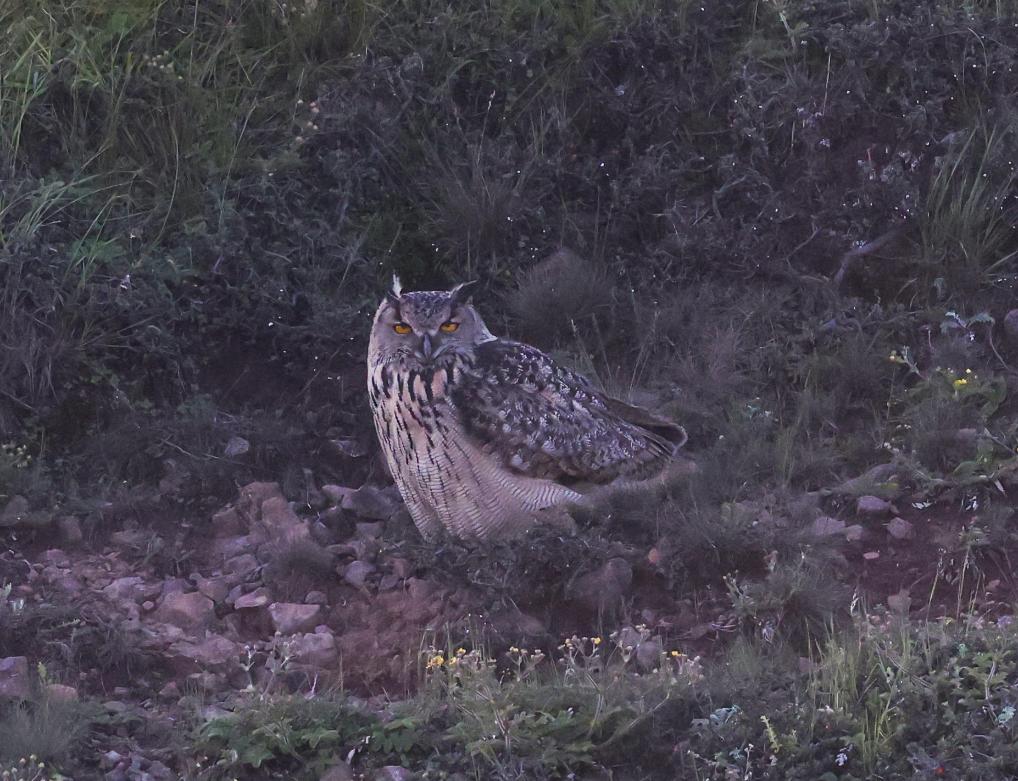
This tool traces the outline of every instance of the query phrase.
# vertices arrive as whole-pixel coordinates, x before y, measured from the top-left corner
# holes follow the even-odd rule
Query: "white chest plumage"
[[[487,448],[466,435],[458,410],[447,392],[461,369],[457,365],[431,373],[403,372],[393,365],[381,364],[370,368],[368,382],[375,427],[387,464],[417,526],[426,537],[435,537],[443,528],[460,537],[486,538],[519,524],[526,523],[534,512],[548,506],[580,498],[574,491],[550,481],[513,473]]]

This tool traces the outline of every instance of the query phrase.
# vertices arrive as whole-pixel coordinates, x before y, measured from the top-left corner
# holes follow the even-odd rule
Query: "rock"
[[[399,508],[398,502],[383,491],[374,487],[365,485],[360,488],[345,494],[342,498],[341,507],[363,518],[385,521]]]
[[[116,751],[110,750],[102,755],[100,759],[100,766],[103,770],[114,768],[123,760],[123,756]]]
[[[378,590],[381,592],[390,591],[399,587],[403,583],[402,579],[397,576],[390,573],[382,576],[378,583]]]
[[[229,536],[242,535],[246,530],[245,524],[240,514],[236,508],[232,506],[228,506],[215,513],[212,517],[212,522],[217,536]]]
[[[188,689],[192,691],[200,691],[212,694],[224,691],[228,685],[224,676],[214,673],[206,671],[202,671],[188,675],[186,681]]]
[[[172,644],[167,653],[180,672],[192,672],[202,670],[213,670],[228,671],[236,666],[241,655],[242,648],[239,644],[219,635],[212,634],[199,642],[183,640]]]
[[[228,458],[235,458],[243,455],[249,452],[250,448],[249,441],[239,436],[233,436],[227,442],[224,449],[224,455]]]
[[[214,602],[199,592],[182,593],[174,592],[165,596],[155,613],[156,620],[188,630],[194,630],[206,627],[215,621]]]
[[[825,537],[843,534],[847,524],[840,520],[826,516],[821,516],[814,521],[813,528],[814,535],[818,537]]]
[[[899,517],[894,517],[887,525],[888,533],[895,539],[902,540],[914,538],[914,526],[909,522]]]
[[[501,644],[522,646],[543,641],[547,635],[547,628],[540,620],[513,607],[509,607],[489,615],[487,629]]]
[[[367,561],[355,560],[346,566],[343,572],[343,577],[346,582],[357,588],[363,587],[368,576],[376,571],[376,567]]]
[[[71,545],[75,545],[83,541],[83,533],[80,522],[75,516],[62,516],[57,521],[57,526],[61,541],[65,544]]]
[[[275,630],[282,634],[287,635],[310,631],[317,625],[322,617],[321,605],[313,604],[281,603],[272,603],[267,607]]]
[[[338,662],[339,654],[335,638],[329,631],[317,632],[294,636],[291,645],[296,662],[319,668],[333,667]]]
[[[56,683],[50,683],[45,686],[45,691],[47,699],[52,702],[66,703],[77,702],[79,698],[78,692],[75,687]]]
[[[0,658],[0,702],[7,700],[21,701],[29,699],[32,692],[28,661],[23,655],[12,657]]]
[[[412,781],[417,777],[413,772],[400,766],[384,766],[373,775],[373,781]]]
[[[856,511],[858,515],[873,516],[883,515],[893,511],[893,506],[889,501],[873,495],[865,495],[858,498],[856,504]]]
[[[356,489],[349,488],[344,486],[340,486],[331,484],[321,486],[321,492],[332,502],[337,505],[341,505],[347,494],[353,493]]]
[[[656,638],[650,638],[639,643],[636,647],[635,655],[638,666],[645,671],[649,671],[656,668],[660,665],[663,646],[660,640]]]
[[[624,559],[616,557],[609,560],[599,569],[577,579],[569,590],[569,596],[589,609],[599,611],[617,606],[630,587],[633,577],[632,566]]]
[[[277,483],[251,483],[241,489],[236,508],[250,530],[262,530],[273,540],[294,541],[307,538],[309,534],[309,526],[299,518],[290,506]]]
[[[272,597],[270,591],[265,587],[260,587],[251,592],[243,595],[234,601],[234,609],[248,609],[264,607],[268,605],[272,602]]]
[[[359,537],[372,540],[377,539],[381,536],[384,526],[382,522],[358,522],[356,525],[356,532]]]
[[[304,600],[306,604],[323,605],[328,604],[328,598],[326,594],[321,591],[314,590],[307,593]]]
[[[310,536],[310,530],[307,524],[298,517],[284,497],[272,497],[263,504],[261,510],[262,515],[261,522],[264,529],[268,532],[270,539],[291,542],[306,539]]]
[[[370,451],[360,441],[350,438],[335,438],[327,440],[329,447],[335,454],[348,459],[355,459],[364,457]]]
[[[161,593],[162,583],[148,583],[140,576],[129,576],[118,578],[102,589],[103,594],[113,601],[129,601],[137,604],[156,597]]]
[[[255,574],[261,566],[255,556],[249,553],[245,553],[229,559],[225,562],[223,570],[226,574],[238,576],[246,580]]]
[[[319,779],[319,781],[353,781],[354,777],[353,772],[350,766],[344,762],[342,762],[328,769]]]
[[[387,563],[391,570],[392,574],[401,579],[405,579],[411,576],[413,569],[412,565],[407,559],[401,558],[388,558]]]
[[[180,699],[181,693],[178,685],[175,681],[171,681],[161,688],[158,694],[161,699],[168,701],[176,701]]]
[[[894,612],[900,615],[907,615],[912,601],[908,590],[904,588],[896,594],[889,595],[887,599],[888,607]]]
[[[1011,309],[1005,316],[1003,320],[1003,329],[1009,341],[1013,344],[1018,344],[1018,309]]]
[[[121,547],[139,549],[146,549],[152,540],[153,536],[151,532],[143,529],[128,529],[115,532],[109,536],[111,544]]]
[[[68,568],[72,565],[69,557],[63,550],[57,549],[50,549],[43,552],[40,557],[40,561],[57,567]]]
[[[9,499],[0,515],[0,527],[11,526],[18,525],[29,512],[29,505],[27,499],[20,495],[14,495]]]
[[[864,535],[864,527],[858,524],[854,524],[846,527],[844,531],[846,540],[851,542],[854,541],[860,541]]]
[[[221,603],[225,601],[229,593],[230,589],[225,577],[206,578],[197,573],[192,576],[192,580],[195,584],[198,591],[214,601],[216,603]]]
[[[191,590],[191,583],[183,578],[166,578],[161,584],[160,589],[156,591],[156,595],[160,593],[164,596],[173,593],[179,593]]]

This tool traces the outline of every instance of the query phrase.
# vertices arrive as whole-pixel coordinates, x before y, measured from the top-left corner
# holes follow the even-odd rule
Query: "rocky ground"
[[[160,496],[135,497],[133,517],[122,517],[124,527],[86,539],[75,515],[56,517],[45,531],[25,529],[25,522],[38,524],[44,513],[32,513],[18,496],[9,501],[3,514],[11,545],[0,558],[0,582],[9,584],[0,612],[7,629],[0,647],[0,701],[27,699],[40,688],[58,700],[98,699],[104,712],[104,729],[92,743],[94,755],[81,758],[82,777],[117,779],[177,779],[191,770],[180,754],[180,727],[226,712],[236,692],[318,692],[342,688],[384,717],[388,702],[411,695],[420,679],[424,649],[452,643],[483,644],[496,658],[516,645],[553,650],[565,636],[630,632],[637,664],[651,670],[663,650],[677,647],[706,656],[747,624],[765,639],[781,625],[781,613],[739,614],[739,585],[704,584],[686,595],[669,588],[664,572],[680,541],[667,538],[650,547],[618,544],[585,571],[553,573],[565,584],[556,600],[512,603],[492,598],[479,579],[429,569],[395,488],[324,486],[300,504],[287,500],[276,483],[258,482],[241,487],[236,500],[206,519],[191,519],[168,512],[148,514]],[[751,524],[785,524],[790,511],[815,542],[836,552],[845,584],[856,592],[853,600],[893,614],[927,617],[950,614],[958,607],[1004,626],[1018,592],[1006,549],[972,575],[957,542],[978,515],[979,507],[958,508],[954,501],[913,501],[901,487],[909,478],[888,463],[829,492],[732,504],[728,511],[745,515]],[[387,768],[378,778],[402,778],[397,768]],[[885,498],[863,491],[883,486]],[[346,778],[338,767],[327,779]]]

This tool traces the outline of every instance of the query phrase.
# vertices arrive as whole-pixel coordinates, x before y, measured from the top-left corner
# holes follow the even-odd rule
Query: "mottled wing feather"
[[[474,359],[456,384],[451,397],[467,434],[516,473],[568,483],[577,482],[608,483],[620,478],[640,479],[658,471],[685,439],[685,433],[678,426],[611,398],[596,390],[586,378],[555,363],[551,358],[533,347],[505,340],[495,340],[477,346]]]

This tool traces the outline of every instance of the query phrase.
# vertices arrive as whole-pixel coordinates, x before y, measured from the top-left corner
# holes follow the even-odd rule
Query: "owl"
[[[375,313],[368,351],[368,389],[373,419],[382,452],[417,527],[426,539],[434,539],[444,530],[462,539],[487,540],[519,532],[534,524],[548,508],[571,503],[582,504],[591,494],[651,479],[663,471],[687,438],[683,428],[597,390],[587,378],[562,366],[533,346],[493,336],[470,301],[470,282],[445,291],[403,292],[397,278]]]

